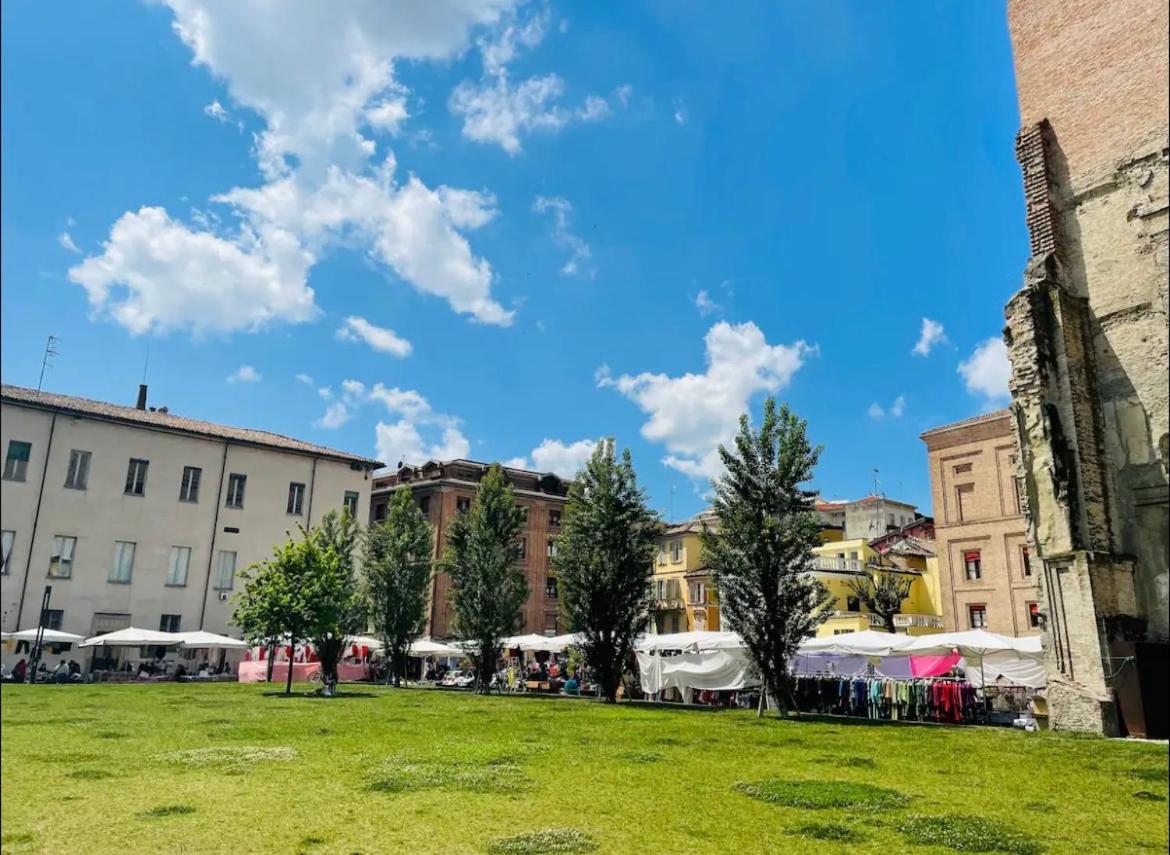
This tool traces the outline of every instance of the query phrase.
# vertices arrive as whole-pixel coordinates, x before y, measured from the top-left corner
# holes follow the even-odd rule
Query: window
[[[1012,480],[1013,486],[1013,495],[1015,511],[1017,515],[1023,514],[1023,503],[1022,499],[1023,491],[1022,477],[1018,476],[1013,476]]]
[[[218,569],[215,588],[222,591],[231,590],[234,585],[234,579],[237,553],[233,551],[221,550],[219,554]]]
[[[419,507],[423,516],[429,516],[430,510],[430,496],[425,496],[419,499]]]
[[[145,486],[149,461],[131,458],[129,462],[124,492],[126,495],[145,496]]]
[[[666,585],[665,580],[656,580],[655,586],[656,598],[658,600],[665,600],[665,595]]]
[[[696,583],[690,586],[691,598],[691,602],[695,604],[703,604],[707,602],[706,595],[706,587],[704,583]]]
[[[456,497],[456,509],[458,513],[463,514],[469,512],[471,504],[471,499],[468,497]]]
[[[55,578],[71,578],[72,574],[74,553],[76,544],[76,537],[68,536],[54,536],[53,544],[49,562],[48,575]]]
[[[529,512],[529,508],[524,505],[517,505],[516,508],[520,512],[522,521],[525,526],[528,522]]]
[[[1030,561],[1030,552],[1028,546],[1022,546],[1020,551],[1022,575],[1025,577],[1031,577],[1033,573]]]
[[[244,507],[244,502],[246,482],[246,474],[231,473],[229,477],[225,506],[230,508],[241,509]]]
[[[976,549],[971,551],[965,551],[963,555],[966,577],[967,581],[974,581],[982,579],[981,560],[981,553]]]
[[[554,613],[549,613],[544,615],[544,634],[547,636],[555,636],[558,632],[558,616]]]
[[[548,526],[555,528],[561,526],[561,519],[562,511],[558,509],[550,509],[548,515]]]
[[[1027,607],[1030,627],[1035,628],[1040,628],[1041,624],[1039,606],[1038,602],[1028,602]]]
[[[8,447],[3,476],[3,480],[18,481],[22,482],[26,480],[27,465],[31,455],[31,443],[14,440],[10,440]]]
[[[63,610],[59,609],[45,609],[42,614],[42,623],[45,629],[54,630],[60,630],[63,622]]]
[[[168,586],[181,587],[186,586],[191,554],[191,547],[171,546],[170,559],[166,584]]]
[[[555,540],[549,539],[546,545],[546,555],[549,557],[553,557],[557,555],[557,548]]]
[[[551,599],[558,599],[558,579],[551,576],[546,578],[545,591],[546,598]]]
[[[679,614],[672,614],[670,620],[671,633],[677,633],[680,631],[679,620]]]
[[[527,538],[521,537],[518,542],[518,557],[520,561],[525,561],[527,557]]]
[[[88,477],[91,455],[89,451],[78,450],[74,449],[70,453],[67,475],[64,486],[70,489],[87,490]]]
[[[859,555],[858,551],[854,550],[855,551],[850,551],[849,556],[850,559],[855,561],[859,559]]]
[[[386,516],[386,504],[383,503],[373,506],[373,517],[375,522],[380,522],[384,520]]]
[[[160,620],[159,631],[166,632],[176,633],[180,631],[181,619],[181,615],[169,614],[162,614]]]
[[[966,463],[962,464],[956,465],[953,468],[954,474],[958,475],[972,472],[973,467],[973,463]]]
[[[356,519],[358,512],[359,493],[354,491],[345,491],[343,498],[343,506],[344,510],[351,518]]]
[[[969,625],[971,629],[985,628],[987,625],[987,613],[985,605],[968,605]]]
[[[136,543],[115,541],[114,558],[108,581],[116,583],[127,583],[131,582]]]
[[[848,596],[846,599],[846,611],[853,612],[860,612],[861,608],[860,599],[855,596]]]
[[[303,506],[305,487],[304,483],[290,482],[286,509],[286,513],[292,515],[301,515]]]
[[[15,532],[11,530],[3,530],[0,536],[0,547],[2,547],[2,566],[0,566],[0,575],[7,575],[10,571],[10,561],[13,550],[15,537]]]
[[[202,469],[197,467],[185,466],[183,470],[180,493],[179,501],[197,503]]]
[[[681,560],[682,545],[681,540],[673,540],[670,545],[670,559],[672,563],[679,563]]]
[[[965,484],[956,486],[956,506],[957,522],[964,522],[973,511],[972,501],[974,492],[974,484]]]
[[[658,551],[658,565],[664,565],[667,563],[667,549],[665,544],[659,544]]]

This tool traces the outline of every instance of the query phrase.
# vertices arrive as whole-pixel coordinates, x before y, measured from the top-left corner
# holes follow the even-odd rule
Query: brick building
[[[505,468],[505,474],[519,505],[526,510],[527,523],[522,535],[521,561],[529,585],[529,597],[523,608],[517,634],[540,633],[555,635],[561,633],[557,579],[551,573],[551,560],[563,510],[566,503],[569,483],[555,474]],[[448,525],[455,516],[467,510],[489,465],[474,461],[458,459],[444,462],[431,461],[421,466],[402,466],[393,474],[375,479],[370,502],[372,523],[384,519],[391,492],[401,487],[409,487],[435,532],[435,558],[441,560],[446,542]],[[426,634],[436,638],[449,638],[455,636],[453,607],[450,602],[451,582],[446,573],[436,571],[429,600]]]
[[[940,589],[946,631],[982,628],[1014,637],[1039,631],[1039,587],[1027,540],[1027,527],[1018,490],[1016,444],[1010,410],[1001,410],[930,430],[921,435],[928,449],[934,520],[935,549],[939,565]]]
[[[1053,727],[1112,733],[1166,733],[1167,704],[1164,678],[1170,589],[1167,469],[1170,458],[1167,375],[1168,177],[1168,14],[1166,0],[1010,0],[1008,10],[1022,127],[1017,139],[1032,254],[1021,290],[1007,303],[1005,336],[1012,365],[1012,408],[1018,431],[1028,514],[1042,588],[1049,680],[1048,697]]]

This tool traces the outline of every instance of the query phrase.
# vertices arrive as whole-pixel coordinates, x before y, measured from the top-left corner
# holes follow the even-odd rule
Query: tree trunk
[[[268,644],[267,663],[267,674],[266,681],[271,684],[273,674],[275,650],[276,646],[274,641]]]
[[[291,654],[288,660],[288,671],[286,681],[286,688],[285,692],[286,696],[291,696],[291,690],[293,671],[293,657]],[[294,655],[295,653],[295,638],[291,643],[291,648]]]
[[[894,621],[894,614],[886,614],[883,615],[886,625],[887,631],[891,634],[896,634],[896,629]]]

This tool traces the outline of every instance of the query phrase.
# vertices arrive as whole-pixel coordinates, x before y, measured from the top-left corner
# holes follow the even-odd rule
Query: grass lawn
[[[853,724],[843,720],[759,721],[749,712],[702,713],[551,699],[481,697],[432,691],[350,687],[351,695],[334,699],[270,697],[268,685],[2,686],[2,852],[89,853],[267,852],[282,853],[484,853],[599,852],[664,853],[1005,851],[1019,853],[1168,851],[1166,746],[987,729]]]

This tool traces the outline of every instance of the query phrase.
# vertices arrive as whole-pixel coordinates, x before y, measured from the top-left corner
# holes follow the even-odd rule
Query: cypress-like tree
[[[528,595],[527,581],[519,565],[520,550],[519,536],[524,524],[523,511],[518,507],[500,464],[493,464],[480,482],[475,497],[466,513],[454,519],[450,525],[444,567],[451,579],[456,630],[470,646],[469,655],[474,663],[476,692],[487,693],[499,657],[502,639],[514,631],[519,621],[520,610]]]
[[[382,640],[389,667],[387,680],[399,685],[404,672],[410,645],[420,636],[425,625],[425,612],[433,567],[433,539],[431,527],[421,512],[410,489],[406,487],[395,491],[391,497],[384,520],[370,527],[366,536],[364,558],[365,585],[375,631]]]
[[[742,416],[733,451],[721,446],[719,452],[727,472],[714,482],[715,498],[712,508],[719,519],[718,529],[704,528],[700,534],[707,562],[718,589],[722,616],[729,628],[741,634],[768,695],[776,701],[784,717],[793,703],[788,665],[802,640],[827,618],[828,589],[811,576],[813,550],[819,543],[819,525],[814,509],[814,493],[804,487],[811,479],[822,448],[809,446],[805,422],[770,397],[765,403],[763,420],[758,433],[752,430],[746,414]]]
[[[653,563],[657,518],[647,507],[644,491],[639,488],[628,448],[618,461],[613,438],[599,442],[592,456],[571,487],[553,565],[560,584],[562,608],[572,627],[584,635],[582,646],[587,664],[594,670],[606,703],[613,703],[636,637],[645,629],[648,619],[648,589]]]

